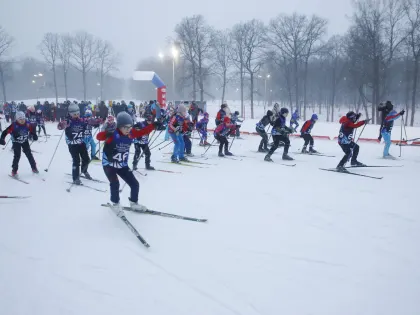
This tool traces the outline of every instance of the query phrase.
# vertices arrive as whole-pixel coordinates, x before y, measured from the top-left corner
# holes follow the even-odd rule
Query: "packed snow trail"
[[[254,152],[261,138],[254,136],[244,136],[244,140],[235,140],[231,150],[234,154],[244,156],[241,161],[217,158],[217,148],[211,147],[206,155],[205,168],[188,167],[158,162],[169,160],[170,147],[152,151],[152,164],[159,169],[182,173],[171,173],[141,170],[149,176],[137,176],[140,183],[140,202],[154,210],[208,220],[207,224],[127,212],[126,216],[137,230],[152,246],[147,250],[109,208],[100,205],[109,202],[109,185],[81,179],[85,184],[108,192],[103,192],[77,187],[67,192],[71,163],[66,145],[62,141],[43,183],[32,174],[28,162],[22,157],[18,174],[28,185],[9,178],[12,155],[9,148],[0,153],[0,194],[4,196],[32,196],[26,199],[0,199],[0,297],[1,313],[9,315],[108,314],[234,315],[252,315],[304,314],[323,315],[396,315],[419,315],[420,249],[417,243],[420,236],[420,214],[418,210],[418,176],[420,168],[420,152],[418,148],[404,147],[403,157],[397,161],[380,160],[383,145],[361,143],[359,160],[369,165],[404,165],[403,167],[350,169],[357,173],[384,178],[377,180],[322,171],[318,169],[335,167],[343,153],[334,141],[315,141],[316,149],[335,158],[294,154],[302,145],[302,139],[292,139],[290,154],[295,158],[296,167],[287,167],[263,161],[264,154]],[[47,142],[39,141],[33,144],[39,169],[47,167],[59,137],[52,136]],[[106,182],[101,165],[92,163],[88,169],[93,178]],[[129,187],[121,193],[122,205],[128,205]],[[281,147],[271,158],[281,164]],[[199,155],[205,151],[194,142],[193,153]],[[51,124],[47,124],[48,133],[59,134]]]

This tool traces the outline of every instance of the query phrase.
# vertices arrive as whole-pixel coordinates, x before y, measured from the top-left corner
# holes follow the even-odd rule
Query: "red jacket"
[[[151,124],[146,127],[140,130],[132,128],[128,136],[132,139],[138,138],[150,133],[151,132],[155,129],[155,125]],[[104,141],[108,144],[112,142],[113,138],[114,137],[107,138],[107,133],[106,131],[102,131],[97,134],[96,138],[100,141]],[[122,135],[121,131],[118,129],[119,134]]]

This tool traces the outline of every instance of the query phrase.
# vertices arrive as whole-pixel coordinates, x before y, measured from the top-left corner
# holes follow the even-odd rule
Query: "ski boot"
[[[220,157],[224,157],[224,154],[220,151],[219,150],[218,156]]]
[[[130,207],[135,210],[140,211],[146,211],[149,209],[146,206],[142,205],[137,202],[134,202],[129,199],[130,203]]]
[[[206,141],[204,141],[204,146],[211,146],[211,144]]]
[[[81,178],[76,178],[78,179],[74,179],[73,182],[74,185],[82,185],[82,183],[80,179]]]
[[[190,152],[191,153],[187,153],[185,154],[189,157],[194,157],[194,155]]]
[[[338,165],[336,168],[337,171],[340,172],[344,173],[348,173],[348,170],[342,165]]]
[[[32,169],[32,172],[35,174],[39,174],[39,172],[37,168],[36,167]]]
[[[174,163],[179,163],[179,161],[173,154],[171,157],[171,162]]]
[[[146,170],[155,170],[155,168],[149,164],[146,164],[146,168],[145,166]],[[137,170],[137,167],[136,168]]]
[[[200,141],[199,146],[204,146],[206,145],[202,142],[204,141]]]
[[[100,161],[100,159],[98,157],[94,156],[92,158],[91,156],[91,161]]]
[[[83,173],[86,179],[91,180],[92,180],[92,178],[88,172],[86,171],[84,172]]]
[[[186,157],[182,157],[178,160],[184,162],[189,162],[189,161]]]
[[[383,156],[384,159],[395,160],[397,159],[393,156],[389,154],[387,156]]]
[[[309,153],[312,154],[316,154],[319,152],[315,150],[312,148],[314,147],[310,147],[309,149]]]
[[[267,152],[264,150],[266,149],[264,149],[260,147],[259,149],[258,147],[258,152],[263,153]]]
[[[264,159],[264,161],[270,162],[274,162],[273,161],[271,158],[271,154],[267,154]]]
[[[234,155],[230,152],[226,150],[225,149],[224,155],[227,156],[232,156]]]
[[[12,177],[17,178],[18,178],[17,170],[12,170],[11,175]]]
[[[355,161],[351,161],[351,166],[365,167],[366,165],[356,160]]]
[[[301,151],[302,154],[308,154],[309,153],[307,149],[306,150],[306,146],[304,146]]]
[[[122,208],[119,203],[113,203],[110,207],[113,212],[119,217],[121,218],[121,217],[125,216],[125,214]]]
[[[138,163],[133,163],[133,166],[132,167],[134,171],[138,169],[137,164]]]
[[[286,160],[290,161],[295,160],[286,153],[283,153],[282,159],[285,160]]]

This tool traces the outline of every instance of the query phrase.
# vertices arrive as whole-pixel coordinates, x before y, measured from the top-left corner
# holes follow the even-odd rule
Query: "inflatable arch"
[[[166,85],[156,73],[152,71],[135,71],[133,74],[133,80],[138,81],[147,81],[152,82],[155,86],[157,90],[157,98],[156,98],[162,108],[166,107]]]

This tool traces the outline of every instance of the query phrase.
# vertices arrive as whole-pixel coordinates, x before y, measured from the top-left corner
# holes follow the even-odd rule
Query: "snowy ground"
[[[418,192],[418,176],[420,168],[420,147],[403,147],[402,158],[396,162],[379,159],[383,146],[375,143],[361,143],[360,162],[377,165],[405,165],[400,168],[381,168],[359,169],[358,173],[385,177],[379,180],[321,171],[320,167],[335,167],[343,154],[335,141],[316,141],[318,151],[337,156],[332,158],[291,154],[296,160],[296,168],[263,162],[264,155],[255,153],[260,137],[250,135],[234,142],[232,153],[245,156],[241,161],[218,158],[216,147],[211,148],[202,168],[180,166],[157,161],[168,161],[171,147],[152,150],[152,166],[181,173],[147,172],[148,176],[137,176],[141,186],[140,201],[152,209],[208,219],[205,224],[131,213],[126,215],[151,245],[150,249],[144,248],[125,226],[109,209],[99,206],[109,200],[109,195],[80,187],[66,193],[72,163],[66,145],[62,141],[48,173],[42,171],[45,182],[31,174],[26,157],[22,156],[19,172],[21,177],[31,183],[26,185],[8,178],[13,153],[7,148],[0,151],[0,195],[31,195],[27,200],[0,200],[0,315],[94,315],[98,314],[209,315],[239,314],[244,315],[416,315],[420,314],[420,246],[420,220]],[[47,131],[53,135],[46,143],[42,137],[32,147],[40,170],[46,168],[59,139],[55,125],[47,124]],[[101,167],[93,164],[89,172],[97,179],[106,180]],[[293,139],[290,153],[297,152],[302,144],[302,139]],[[108,185],[84,181],[87,185],[108,190]],[[193,153],[200,155],[203,151],[195,139]],[[122,192],[122,202],[128,203],[129,188]],[[281,148],[272,158],[281,163]],[[391,153],[398,156],[400,147],[392,146]],[[330,135],[335,136],[338,128],[335,124]]]

